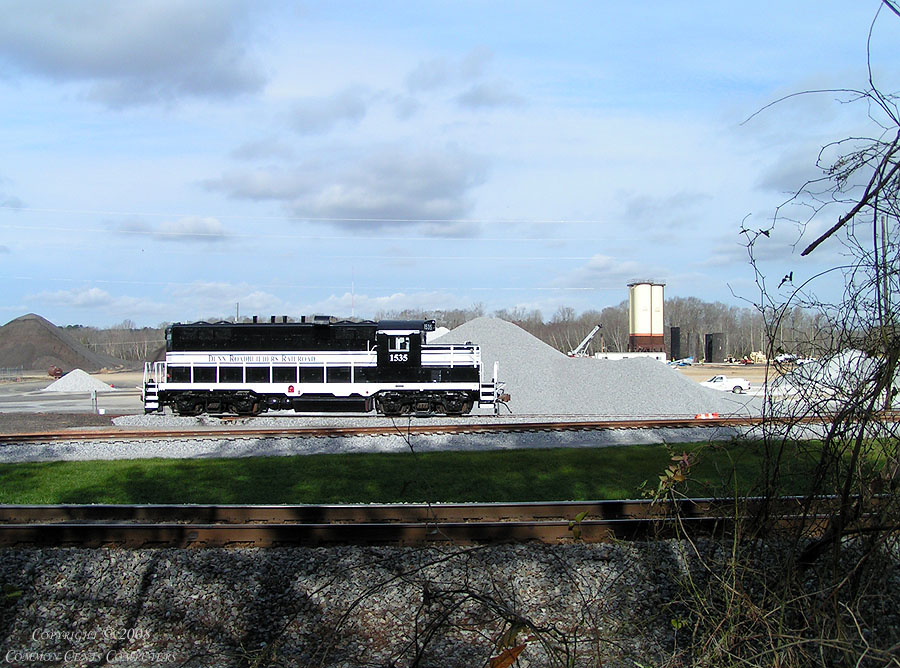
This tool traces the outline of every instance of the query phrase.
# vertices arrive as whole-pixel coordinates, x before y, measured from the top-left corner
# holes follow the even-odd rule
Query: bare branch
[[[801,254],[803,257],[807,255],[841,228],[883,191],[886,186],[900,170],[900,162],[895,163],[888,173],[879,181],[878,177],[883,171],[900,148],[900,130],[893,141],[872,176],[862,196],[854,207],[847,213],[840,217],[837,223],[807,247]]]

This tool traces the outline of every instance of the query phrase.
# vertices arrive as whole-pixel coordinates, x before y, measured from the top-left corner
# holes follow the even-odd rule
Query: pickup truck
[[[724,375],[716,375],[706,381],[700,383],[702,386],[721,391],[730,391],[734,393],[740,394],[750,389],[750,382],[743,378],[729,378]]]

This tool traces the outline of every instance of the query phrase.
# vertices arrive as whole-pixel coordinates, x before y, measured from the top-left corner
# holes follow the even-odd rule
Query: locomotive
[[[174,324],[166,329],[166,361],[148,362],[144,370],[144,413],[161,412],[168,406],[178,415],[221,414],[256,415],[269,410],[292,410],[299,413],[324,412],[376,412],[382,415],[462,415],[471,412],[474,406],[495,405],[505,398],[496,379],[497,365],[491,382],[482,382],[481,353],[478,345],[426,343],[427,333],[435,331],[435,320],[334,321],[323,317],[297,322],[276,322],[274,316],[269,323],[212,323]]]

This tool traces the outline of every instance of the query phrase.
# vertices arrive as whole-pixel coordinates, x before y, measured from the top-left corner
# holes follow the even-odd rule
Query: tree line
[[[742,358],[767,349],[768,337],[774,329],[775,350],[808,356],[829,336],[830,328],[825,316],[797,306],[786,313],[767,313],[758,308],[740,307],[717,302],[706,302],[695,297],[665,299],[664,309],[666,350],[671,356],[671,327],[680,329],[680,357],[693,357],[697,361],[704,357],[705,334],[721,333],[725,335],[726,357]],[[411,309],[377,312],[374,319],[434,319],[439,326],[452,329],[475,318],[488,315],[514,323],[542,341],[563,352],[572,351],[599,324],[601,328],[591,341],[586,353],[627,352],[629,340],[629,303],[625,301],[599,310],[588,310],[578,314],[573,307],[561,306],[547,320],[539,309],[511,308],[487,312],[481,303],[462,309],[436,310]],[[158,327],[138,328],[132,320],[126,320],[107,328],[72,325],[63,328],[89,349],[127,361],[143,361],[154,355],[164,344],[165,322]],[[240,322],[252,322],[250,317],[242,317]],[[218,322],[221,318],[209,318],[208,322]]]
[[[80,344],[95,352],[102,353],[129,362],[143,362],[153,357],[165,345],[165,325],[155,328],[148,327],[138,328],[133,321],[127,319],[120,323],[106,328],[77,325],[69,325],[62,328]]]
[[[680,357],[704,358],[706,334],[724,334],[726,346],[725,357],[743,358],[770,349],[770,338],[774,331],[775,352],[787,352],[802,356],[812,356],[824,340],[829,340],[831,327],[824,314],[798,307],[790,310],[787,314],[756,308],[728,305],[721,302],[707,302],[695,297],[675,297],[664,300],[664,334],[667,353],[671,354],[671,327],[678,327],[680,332]],[[618,304],[598,310],[588,310],[578,314],[573,307],[559,307],[548,320],[540,310],[519,308],[495,310],[491,316],[514,323],[546,343],[563,352],[574,350],[596,325],[602,326],[590,343],[586,353],[629,351],[629,302],[624,300]],[[377,318],[435,319],[437,324],[451,329],[477,317],[487,315],[482,304],[476,304],[469,308],[440,311],[412,310],[380,312]]]

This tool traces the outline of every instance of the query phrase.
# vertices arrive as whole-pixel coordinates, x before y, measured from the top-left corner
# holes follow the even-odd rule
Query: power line
[[[377,240],[382,241],[421,241],[434,242],[455,241],[476,242],[485,241],[506,243],[511,242],[583,242],[588,241],[625,242],[638,241],[643,237],[522,237],[516,236],[494,237],[468,236],[404,236],[368,235],[362,237],[358,235],[321,235],[299,234],[192,232],[182,232],[97,228],[78,228],[54,226],[43,226],[39,227],[23,225],[0,224],[0,228],[33,231],[37,230],[81,234],[113,234],[127,236],[138,236],[158,240],[162,238],[181,239],[187,241],[198,238],[226,241],[230,239],[294,239],[300,241],[314,240],[319,241]]]
[[[63,277],[0,275],[0,281],[42,281],[112,285],[140,285],[159,286],[196,287],[196,283],[190,283],[171,281],[147,281],[111,279],[90,279]],[[463,288],[468,291],[605,291],[610,290],[621,291],[621,285],[607,287],[601,286],[476,286]],[[457,291],[462,289],[458,284],[450,286],[396,286],[357,286],[357,293],[360,289],[376,291],[385,291]],[[282,289],[340,289],[349,290],[351,286],[347,284],[317,285],[303,284],[260,284],[254,283],[251,288]]]
[[[595,219],[567,219],[561,218],[532,220],[517,218],[498,219],[478,218],[410,218],[388,217],[348,217],[310,216],[250,216],[216,215],[192,213],[148,212],[78,209],[64,209],[14,206],[0,203],[0,208],[17,212],[80,215],[129,216],[153,218],[214,218],[218,220],[248,220],[339,223],[414,224],[477,224],[482,225],[505,224],[539,225],[588,224],[603,224],[609,221]]]

